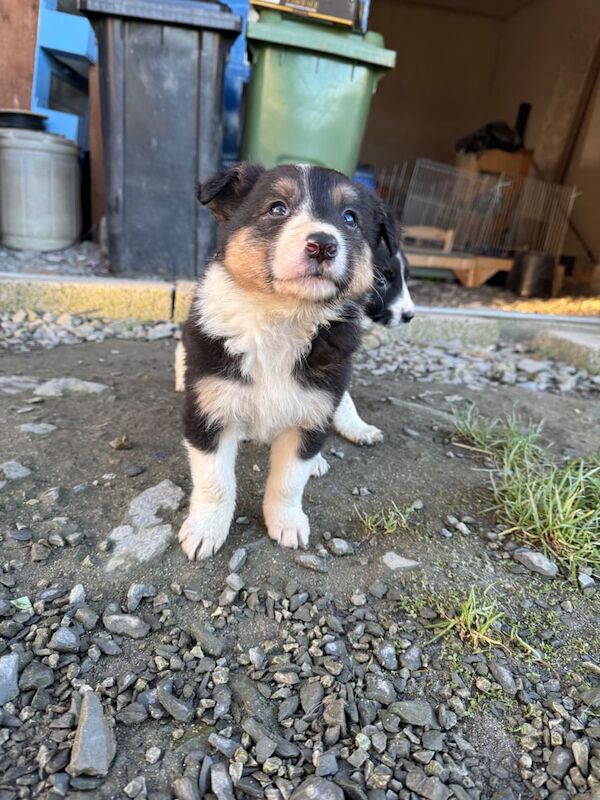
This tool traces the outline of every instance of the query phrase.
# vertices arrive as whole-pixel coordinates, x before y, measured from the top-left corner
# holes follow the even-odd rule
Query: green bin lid
[[[299,20],[288,16],[284,16],[275,11],[263,11],[258,22],[248,22],[247,35],[248,42],[265,42],[328,54],[353,61],[358,61],[386,69],[392,69],[396,62],[396,52],[385,48],[383,36],[375,31],[363,35]]]

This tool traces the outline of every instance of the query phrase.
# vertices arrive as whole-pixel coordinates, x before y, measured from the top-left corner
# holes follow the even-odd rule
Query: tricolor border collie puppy
[[[391,255],[385,245],[381,244],[376,250],[374,258],[374,282],[366,301],[363,328],[369,328],[372,322],[392,327],[408,323],[414,318],[415,309],[408,287],[409,272],[407,259],[401,248]],[[362,420],[348,391],[343,396],[334,414],[333,425],[336,432],[354,443],[361,445],[373,445],[383,440],[383,432],[378,428]],[[320,465],[320,475],[328,470],[324,458]]]
[[[360,343],[363,308],[374,281],[373,255],[382,242],[392,257],[399,250],[395,226],[378,197],[341,174],[321,167],[285,165],[267,171],[257,165],[241,164],[202,183],[197,194],[220,222],[218,251],[199,282],[183,334],[179,360],[185,371],[184,433],[193,482],[189,514],[179,533],[180,544],[190,560],[209,557],[221,547],[229,532],[235,508],[235,461],[239,442],[247,438],[271,445],[271,464],[264,495],[263,510],[268,535],[279,544],[293,548],[308,546],[309,522],[302,508],[303,489],[310,475],[319,471],[319,455],[337,408],[349,385],[352,355]]]

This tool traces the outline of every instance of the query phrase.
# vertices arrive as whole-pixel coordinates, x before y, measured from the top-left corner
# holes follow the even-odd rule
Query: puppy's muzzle
[[[338,250],[338,243],[336,239],[332,234],[322,232],[318,232],[308,236],[306,241],[305,252],[308,258],[316,260],[318,264],[332,260],[336,257]]]

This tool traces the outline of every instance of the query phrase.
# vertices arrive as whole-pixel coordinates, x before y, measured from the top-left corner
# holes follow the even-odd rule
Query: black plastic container
[[[45,131],[47,116],[37,113],[24,110],[8,109],[0,109],[0,128],[8,128],[38,131]]]
[[[229,45],[241,28],[241,20],[220,3],[190,0],[79,0],[79,9],[91,19],[98,38],[102,124],[106,186],[107,224],[111,265],[117,273],[191,279],[201,273],[215,246],[215,228],[209,213],[195,201],[195,184],[220,168],[223,132],[223,80],[224,64]]]
[[[552,296],[555,267],[555,260],[550,254],[532,251],[516,253],[513,266],[508,276],[506,284],[508,288],[520,297],[531,297],[548,298]]]

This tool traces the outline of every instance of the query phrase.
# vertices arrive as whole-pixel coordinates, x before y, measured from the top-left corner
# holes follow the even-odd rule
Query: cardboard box
[[[364,20],[366,30],[366,16],[363,12],[363,7],[366,3],[359,0],[251,0],[251,4],[256,7],[274,9],[317,21],[328,22],[360,30]]]
[[[529,172],[532,156],[532,151],[523,149],[513,153],[498,149],[491,149],[475,153],[458,153],[456,157],[456,165],[461,168],[472,172],[493,173],[493,174],[502,173],[514,174],[526,177]]]

